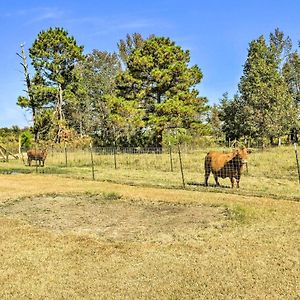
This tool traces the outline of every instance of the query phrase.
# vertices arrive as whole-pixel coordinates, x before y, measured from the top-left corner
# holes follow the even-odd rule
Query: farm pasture
[[[228,178],[220,180],[221,187],[216,189],[213,177],[209,178],[209,187],[204,187],[204,158],[209,150],[228,151],[232,150],[223,148],[211,148],[195,149],[183,148],[181,152],[186,189],[190,190],[232,193],[251,196],[270,197],[280,199],[300,200],[300,188],[294,150],[292,146],[285,146],[260,150],[254,149],[248,159],[248,167],[244,169],[240,183],[240,189],[229,190],[230,182]],[[167,148],[162,154],[154,153],[130,153],[118,152],[114,158],[112,149],[94,149],[93,157],[94,161],[94,176],[97,181],[106,181],[124,184],[144,186],[158,186],[166,188],[182,188],[182,181],[178,153],[173,148],[172,159],[173,172],[171,170],[170,157]],[[12,160],[8,163],[0,163],[0,173],[33,173],[54,174],[65,177],[88,179],[92,179],[91,154],[89,150],[68,149],[66,154],[63,149],[49,149],[45,167],[39,168],[25,166],[21,160]]]

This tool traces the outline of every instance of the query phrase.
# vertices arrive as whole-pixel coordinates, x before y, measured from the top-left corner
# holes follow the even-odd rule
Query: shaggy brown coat
[[[237,183],[237,188],[239,188],[239,183],[243,166],[247,161],[248,153],[250,153],[246,148],[242,148],[233,151],[232,153],[224,153],[216,152],[212,151],[207,154],[205,158],[205,185],[208,186],[208,179],[211,171],[213,173],[215,181],[217,186],[219,186],[218,177],[224,178],[229,177],[231,181],[232,189],[234,186],[234,177]]]
[[[44,165],[45,160],[47,156],[47,150],[42,150],[30,149],[27,151],[28,165],[31,166],[31,161],[34,160],[39,163],[38,164],[38,165],[43,167]]]

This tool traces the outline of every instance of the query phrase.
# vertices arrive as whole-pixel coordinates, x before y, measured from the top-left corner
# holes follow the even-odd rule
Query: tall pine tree
[[[66,98],[64,96],[70,85],[76,81],[73,71],[77,62],[83,60],[83,46],[78,46],[76,41],[73,36],[69,36],[68,32],[62,28],[50,28],[46,31],[43,31],[39,33],[37,38],[29,50],[31,60],[36,72],[40,74],[44,82],[44,86],[55,89],[55,102],[52,104],[55,106],[58,129],[57,131],[56,140],[60,142],[60,138],[65,122],[64,107]],[[68,92],[72,91],[72,87]]]
[[[207,110],[206,104],[207,100],[198,96],[198,92],[195,87],[201,80],[202,74],[197,65],[189,67],[190,57],[189,51],[185,51],[168,38],[162,37],[151,37],[143,42],[141,46],[132,51],[127,62],[127,68],[124,73],[120,74],[117,79],[117,89],[118,95],[128,101],[137,101],[139,106],[145,112],[144,119],[146,122],[146,131],[149,136],[151,146],[162,146],[162,136],[165,129],[172,128],[191,128],[192,124],[199,127],[203,126],[202,119],[203,115]]]
[[[243,107],[247,114],[244,114],[246,118],[248,126],[247,130],[250,136],[261,139],[269,139],[272,143],[274,138],[278,138],[288,133],[290,128],[295,121],[295,109],[292,97],[285,80],[280,71],[280,48],[274,46],[274,42],[267,46],[266,39],[262,36],[256,40],[252,41],[249,46],[248,55],[244,68],[243,74],[239,84],[240,100]]]

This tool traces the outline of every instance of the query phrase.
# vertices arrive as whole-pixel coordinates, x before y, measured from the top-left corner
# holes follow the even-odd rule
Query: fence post
[[[22,150],[22,146],[21,148],[21,153],[20,151],[21,155],[21,158],[24,165],[25,167],[26,164],[24,158],[23,151]]]
[[[296,159],[297,168],[298,172],[298,177],[299,183],[300,185],[300,169],[298,156],[297,145],[295,141],[294,146],[294,147]]]
[[[169,146],[169,152],[170,162],[171,172],[173,172],[173,165],[172,152],[172,148],[170,143]]]
[[[92,143],[90,143],[90,151],[91,159],[92,173],[92,179],[95,180],[95,176],[94,163],[93,154]]]
[[[36,168],[36,173],[38,173],[38,167],[37,152],[37,145],[35,142],[35,162],[36,166],[35,170]]]
[[[116,146],[114,143],[113,151],[114,161],[114,165],[115,169],[117,169],[117,165],[116,154]]]
[[[179,157],[180,167],[182,178],[183,187],[185,190],[185,181],[183,168],[181,154],[180,144],[178,144],[178,153]]]
[[[64,143],[64,147],[65,161],[65,167],[69,166],[68,165],[68,161],[67,148],[66,143]]]

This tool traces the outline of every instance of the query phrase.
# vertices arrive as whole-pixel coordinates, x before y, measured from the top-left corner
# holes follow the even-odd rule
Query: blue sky
[[[16,102],[18,96],[24,94],[23,76],[20,61],[16,54],[20,49],[20,44],[25,43],[26,50],[30,47],[40,31],[51,27],[63,27],[74,37],[80,45],[84,45],[86,54],[95,49],[110,51],[117,51],[117,42],[129,33],[139,32],[145,37],[154,34],[158,36],[167,36],[185,49],[189,49],[191,54],[191,64],[197,64],[201,69],[204,76],[198,88],[201,96],[207,96],[210,104],[217,103],[224,92],[228,92],[230,97],[237,91],[237,87],[247,55],[247,49],[250,41],[262,35],[268,36],[277,27],[292,38],[295,50],[300,39],[300,1],[296,0],[281,1],[277,0],[255,0],[247,1],[229,0],[225,1],[217,0],[191,0],[181,1],[175,0],[129,1],[121,0],[111,1],[87,0],[83,1],[57,0],[39,1],[33,0],[21,1],[5,0],[0,2],[0,35],[2,39],[0,50],[0,127],[15,125],[23,127],[30,124],[30,114],[17,107]]]

